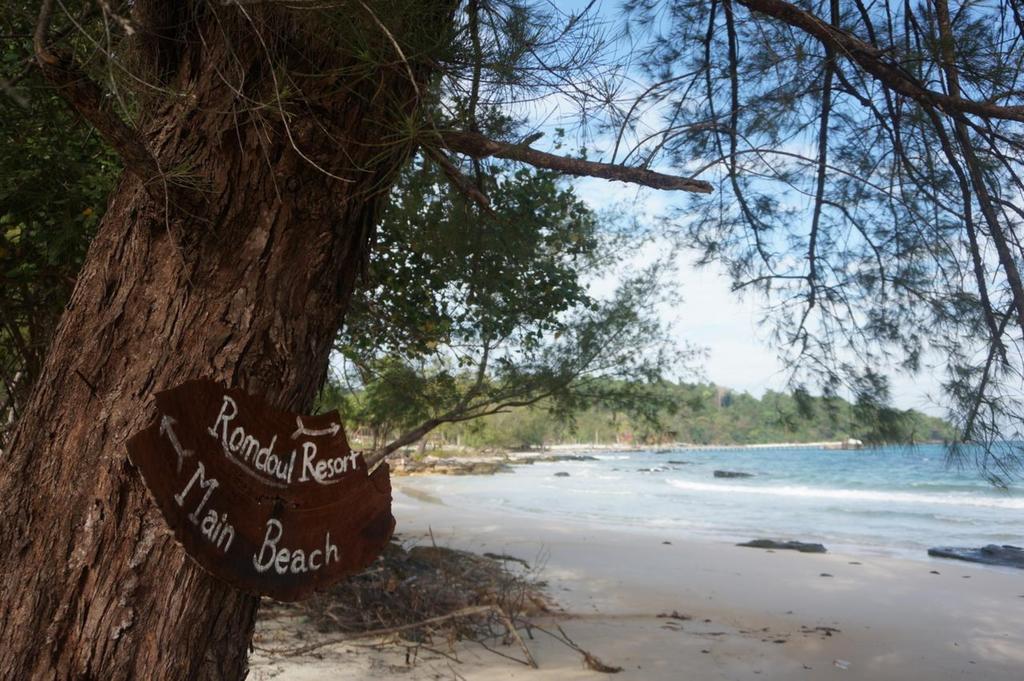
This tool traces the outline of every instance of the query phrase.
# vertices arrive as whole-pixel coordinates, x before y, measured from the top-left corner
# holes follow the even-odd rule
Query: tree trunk
[[[0,467],[0,676],[5,679],[236,679],[244,677],[258,598],[238,592],[199,569],[177,545],[126,456],[124,441],[154,419],[153,393],[192,378],[209,377],[264,397],[277,408],[307,411],[325,372],[332,342],[367,254],[377,210],[409,150],[406,143],[384,144],[417,106],[418,92],[408,66],[391,64],[362,75],[282,77],[345,65],[310,42],[258,39],[251,16],[274,8],[224,8],[205,2],[185,26],[181,53],[169,82],[179,94],[152,103],[145,116],[146,141],[164,172],[174,180],[153,198],[131,174],[122,178],[94,240],[38,381]],[[437,40],[451,16],[437,11]],[[367,16],[360,30],[378,30]],[[422,86],[428,69],[414,68]],[[302,25],[285,27],[299,35]]]

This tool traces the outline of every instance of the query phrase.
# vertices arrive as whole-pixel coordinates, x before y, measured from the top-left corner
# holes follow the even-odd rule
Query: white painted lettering
[[[332,559],[332,553],[333,555],[333,561],[340,561],[337,545],[331,544],[329,530],[326,534],[325,545],[326,562],[330,563]]]
[[[213,478],[206,480],[205,475],[205,469],[202,462],[197,462],[196,470],[183,490],[174,497],[179,506],[184,506],[184,502],[192,488],[194,483],[199,479],[199,488],[207,490],[205,494],[198,505],[193,512],[189,515],[189,519],[194,523],[199,523],[198,515],[206,504],[210,496],[219,484],[217,480]]]
[[[222,522],[221,529],[216,541],[216,545],[226,553],[229,549],[235,535],[233,526],[227,523],[227,515],[225,512],[222,516]]]
[[[217,437],[226,445],[228,438],[228,423],[236,417],[238,413],[238,409],[237,405],[233,399],[225,394],[220,412],[213,426],[207,430],[212,436]],[[222,432],[218,435],[218,425]]]
[[[303,469],[299,479],[302,482],[307,481],[311,475],[313,479],[317,479],[316,473],[313,467],[314,459],[317,449],[315,443],[309,442],[303,442]]]
[[[229,443],[229,448],[231,451],[236,453],[240,451],[246,436],[244,428],[239,426],[234,429],[231,435]]]
[[[253,556],[254,567],[258,573],[264,573],[272,567],[276,558],[276,546],[283,533],[283,529],[281,523],[275,519],[269,519],[266,524],[267,528],[263,544],[260,549],[259,553]]]
[[[300,573],[304,573],[308,571],[306,566],[305,553],[300,549],[293,552],[292,559],[290,564],[289,571],[294,574]]]
[[[284,537],[284,529],[280,521],[269,518],[264,539],[259,551],[253,557],[253,565],[258,573],[264,573],[272,569],[278,574],[297,574],[318,570],[333,562],[341,561],[338,547],[331,542],[329,532],[326,533],[323,549],[315,549],[308,554],[302,549],[290,549],[279,545]]]

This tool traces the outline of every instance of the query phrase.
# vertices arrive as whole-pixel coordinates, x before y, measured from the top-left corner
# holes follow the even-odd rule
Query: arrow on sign
[[[312,436],[336,435],[340,430],[340,425],[336,423],[327,428],[321,429],[309,429],[305,427],[300,416],[296,416],[297,428],[290,438],[295,439],[303,435]]]
[[[160,433],[166,435],[175,451],[177,455],[177,472],[180,474],[184,458],[193,456],[193,451],[183,448],[178,439],[176,434],[173,429],[176,420],[167,415],[163,415],[161,419],[160,428]]]

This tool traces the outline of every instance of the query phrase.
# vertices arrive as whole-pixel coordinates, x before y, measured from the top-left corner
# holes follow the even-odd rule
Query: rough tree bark
[[[144,116],[147,145],[166,176],[184,187],[145,188],[137,176],[126,174],[112,197],[34,391],[0,467],[0,677],[8,679],[242,679],[259,599],[236,591],[197,568],[174,541],[125,454],[124,440],[155,418],[151,395],[188,379],[207,376],[267,397],[278,408],[306,411],[324,374],[331,345],[367,251],[378,207],[409,150],[407,142],[388,142],[419,103],[412,73],[424,83],[429,69],[393,63],[372,71],[353,69],[347,75],[291,77],[287,84],[271,61],[294,60],[292,73],[321,73],[346,64],[328,63],[302,39],[270,42],[256,37],[274,8],[203,3],[175,25],[183,30],[167,81],[179,95],[155,99]],[[437,27],[417,26],[420,31],[441,37],[451,13],[438,2]],[[315,28],[275,25],[276,35]],[[370,17],[364,17],[363,31],[375,30]]]

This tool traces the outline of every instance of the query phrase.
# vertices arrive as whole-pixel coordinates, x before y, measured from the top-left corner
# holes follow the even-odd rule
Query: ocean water
[[[638,531],[739,541],[763,537],[822,542],[833,550],[922,558],[930,545],[981,546],[989,543],[1024,545],[1024,489],[999,490],[983,479],[976,469],[947,467],[944,447],[934,445],[849,451],[797,448],[599,452],[596,461],[565,461],[516,466],[511,474],[457,477],[427,476],[411,483],[459,508],[484,508],[517,515],[576,521]],[[752,473],[755,477],[731,479],[713,477],[715,469]],[[555,477],[560,470],[570,477]]]

